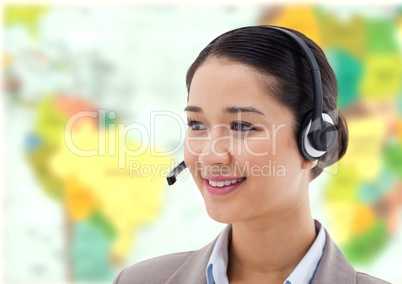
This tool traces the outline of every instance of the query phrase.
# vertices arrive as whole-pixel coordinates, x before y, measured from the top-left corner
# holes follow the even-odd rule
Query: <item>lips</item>
[[[209,178],[205,178],[204,177],[206,190],[211,194],[214,195],[219,195],[221,196],[226,195],[236,190],[246,179],[245,177],[239,178],[234,177],[230,178],[224,177],[226,178],[220,177],[215,177],[210,179]]]

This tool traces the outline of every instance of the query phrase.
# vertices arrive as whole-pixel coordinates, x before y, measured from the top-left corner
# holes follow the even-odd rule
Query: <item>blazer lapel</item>
[[[356,284],[356,272],[354,269],[345,258],[341,251],[333,241],[326,230],[324,228],[326,239],[322,256],[315,273],[311,282],[313,284],[331,283]],[[206,267],[217,238],[215,240],[199,250],[193,252],[191,256],[186,259],[173,275],[167,280],[166,284],[188,283],[197,284],[206,284]]]
[[[312,280],[311,284],[333,283],[352,284],[356,284],[356,272],[346,259],[340,250],[329,236],[328,232],[324,229],[325,230],[326,240],[322,256]]]
[[[214,246],[217,239],[215,240],[199,250],[193,252],[192,254],[167,281],[166,284],[188,283],[197,284],[207,284],[206,275],[206,267],[208,262]]]

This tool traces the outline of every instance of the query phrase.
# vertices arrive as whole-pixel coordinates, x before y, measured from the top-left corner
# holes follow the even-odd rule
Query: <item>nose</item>
[[[206,139],[203,146],[202,151],[198,157],[198,161],[202,164],[207,165],[223,164],[226,165],[230,164],[231,160],[231,146],[233,143],[232,138],[225,129],[217,127],[211,131],[210,139]]]

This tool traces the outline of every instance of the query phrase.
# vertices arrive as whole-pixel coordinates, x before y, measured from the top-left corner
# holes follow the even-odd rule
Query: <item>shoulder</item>
[[[385,281],[375,277],[369,275],[365,273],[357,272],[356,277],[356,283],[359,284],[390,284],[390,282]]]
[[[124,269],[118,274],[113,283],[114,284],[125,284],[148,283],[159,284],[188,283],[192,283],[196,284],[201,283],[206,283],[206,274],[205,270],[211,253],[216,240],[215,240],[199,250],[176,253],[162,256],[154,258],[134,264]]]
[[[347,260],[338,247],[331,238],[327,231],[325,230],[326,239],[321,259],[318,265],[312,282],[313,284],[330,283],[345,283],[368,284],[383,284],[390,283],[383,280],[376,278],[365,273],[357,272],[351,264]]]
[[[114,283],[124,284],[125,283],[166,283],[169,277],[173,275],[186,261],[194,252],[190,251],[188,252],[176,253],[162,256],[143,261],[130,266],[122,270],[119,274],[115,279]]]

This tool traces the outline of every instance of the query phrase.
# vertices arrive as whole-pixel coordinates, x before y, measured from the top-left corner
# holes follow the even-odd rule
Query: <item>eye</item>
[[[231,121],[230,124],[232,130],[240,132],[244,132],[256,130],[256,128],[252,125],[249,123],[241,121]]]
[[[190,126],[191,130],[199,131],[202,130],[206,130],[206,126],[202,123],[198,121],[194,120],[191,118],[187,118],[187,124],[189,128]]]

